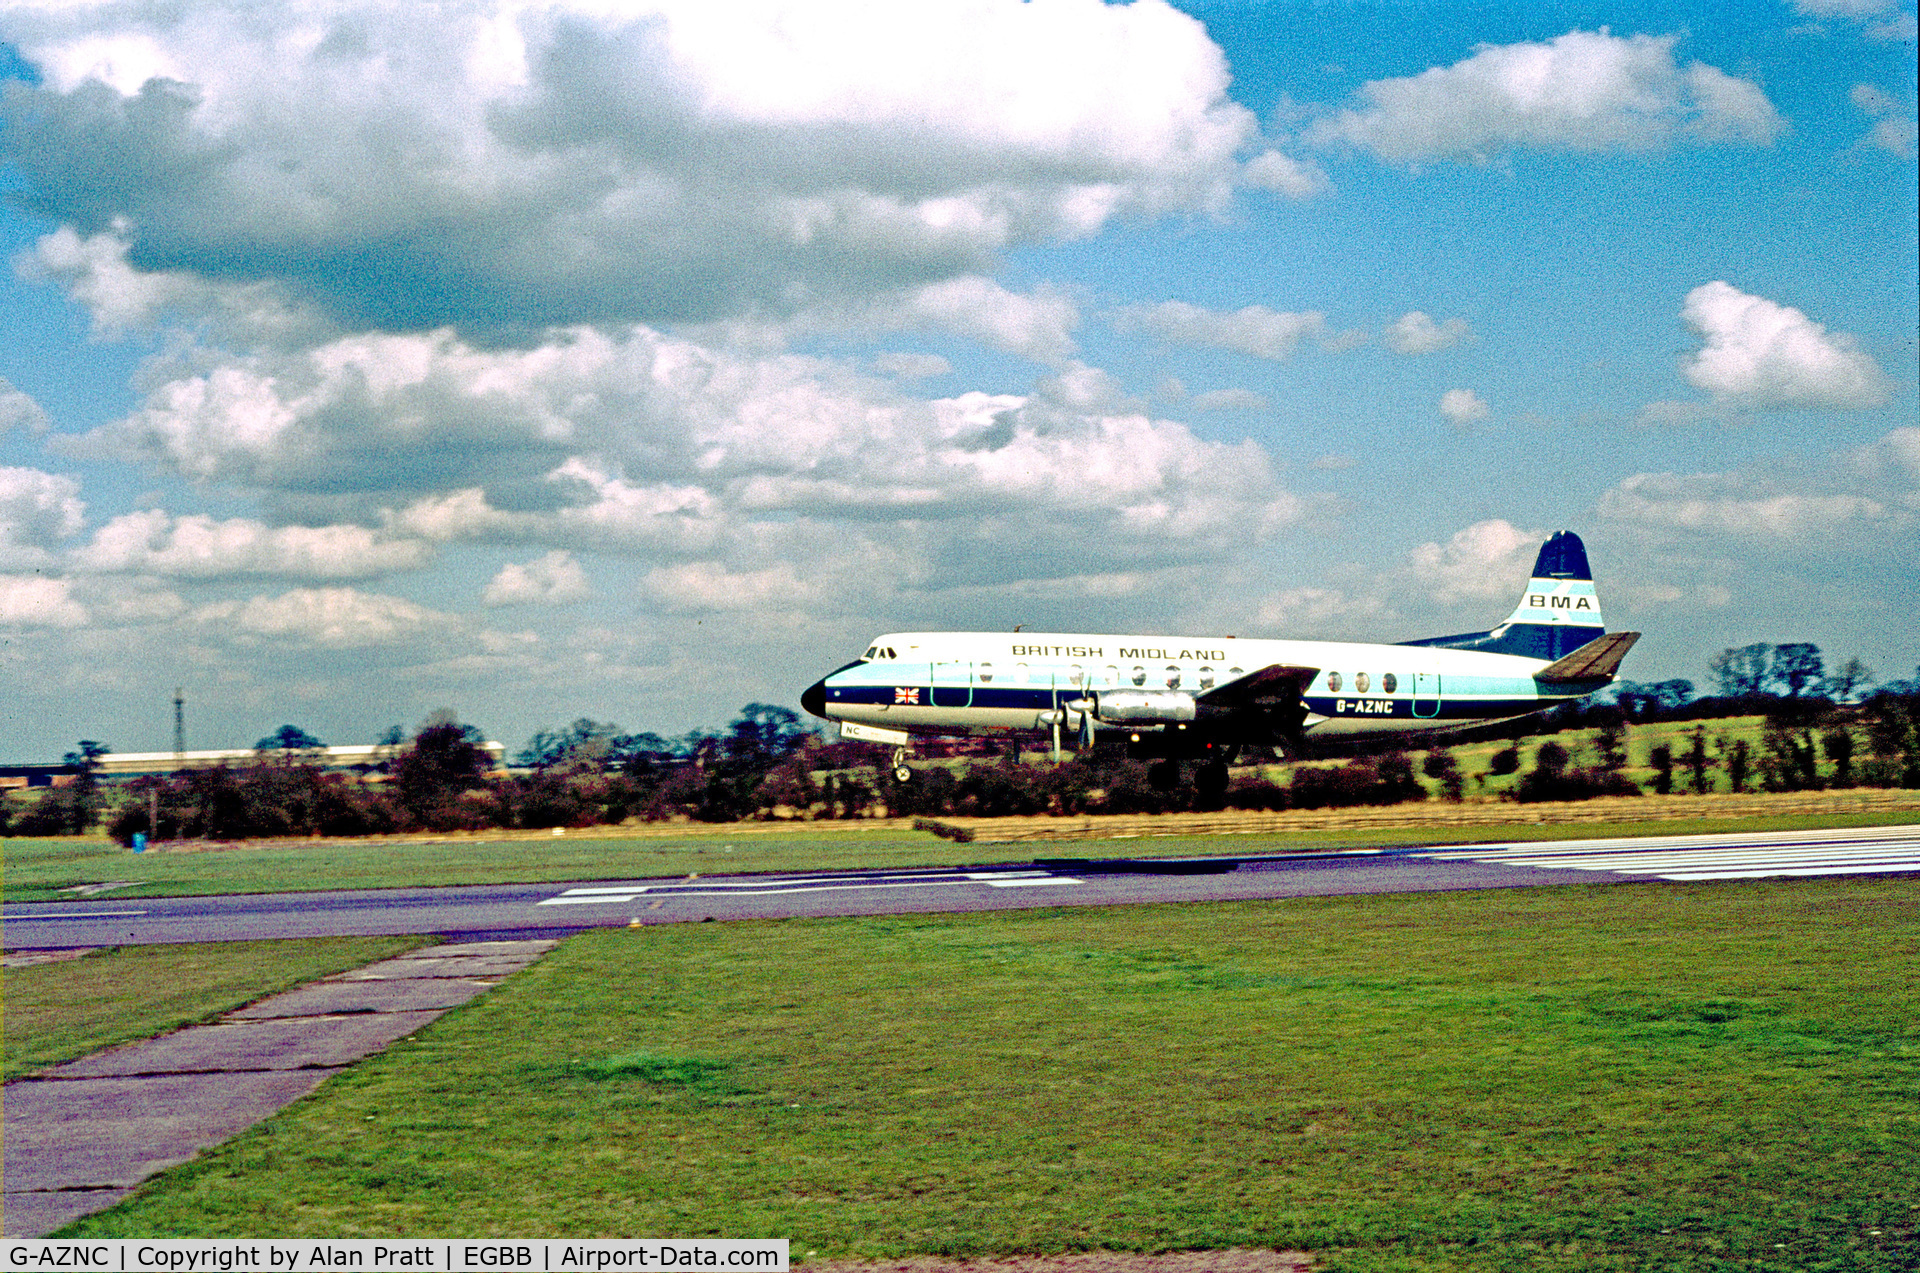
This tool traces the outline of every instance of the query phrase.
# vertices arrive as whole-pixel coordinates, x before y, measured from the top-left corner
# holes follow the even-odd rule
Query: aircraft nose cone
[[[804,691],[800,699],[801,705],[806,712],[817,717],[825,717],[826,686],[823,678]]]

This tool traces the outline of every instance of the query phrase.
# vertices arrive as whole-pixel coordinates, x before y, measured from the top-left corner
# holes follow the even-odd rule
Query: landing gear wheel
[[[896,781],[903,784],[911,781],[914,772],[905,764],[894,766],[893,775]]]
[[[1225,762],[1215,761],[1200,766],[1195,775],[1195,787],[1200,794],[1211,797],[1224,794],[1228,783],[1228,768]]]
[[[1171,791],[1179,785],[1179,763],[1174,760],[1163,760],[1148,767],[1147,776],[1149,784],[1153,789],[1160,791]]]

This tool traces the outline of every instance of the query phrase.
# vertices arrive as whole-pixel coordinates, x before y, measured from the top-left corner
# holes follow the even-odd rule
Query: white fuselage
[[[1300,695],[1306,711],[1300,730],[1319,736],[1420,732],[1524,715],[1591,692],[1597,686],[1543,685],[1534,678],[1547,660],[1428,646],[1261,639],[1035,633],[892,633],[876,638],[862,659],[826,677],[808,695],[819,694],[817,714],[838,721],[900,733],[958,735],[1040,730],[1075,717],[1089,694],[1134,690],[1181,692],[1201,696],[1276,663],[1313,670]],[[1140,730],[1139,724],[1116,725],[1096,718],[1094,727]]]

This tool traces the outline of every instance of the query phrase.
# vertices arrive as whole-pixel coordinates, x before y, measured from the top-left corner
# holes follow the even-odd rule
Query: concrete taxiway
[[[236,1134],[316,1088],[333,1073],[421,1029],[449,1009],[472,999],[553,948],[552,939],[434,946],[341,974],[248,1005],[213,1022],[97,1053],[7,1084],[4,1091],[4,1207],[0,1223],[6,1237],[37,1237],[119,1201],[144,1179]]]

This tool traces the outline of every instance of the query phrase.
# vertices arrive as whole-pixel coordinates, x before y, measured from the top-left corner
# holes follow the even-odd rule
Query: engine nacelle
[[[1198,710],[1195,695],[1181,691],[1115,690],[1102,692],[1092,696],[1093,714],[1098,721],[1109,724],[1150,724],[1191,722],[1197,718]]]

